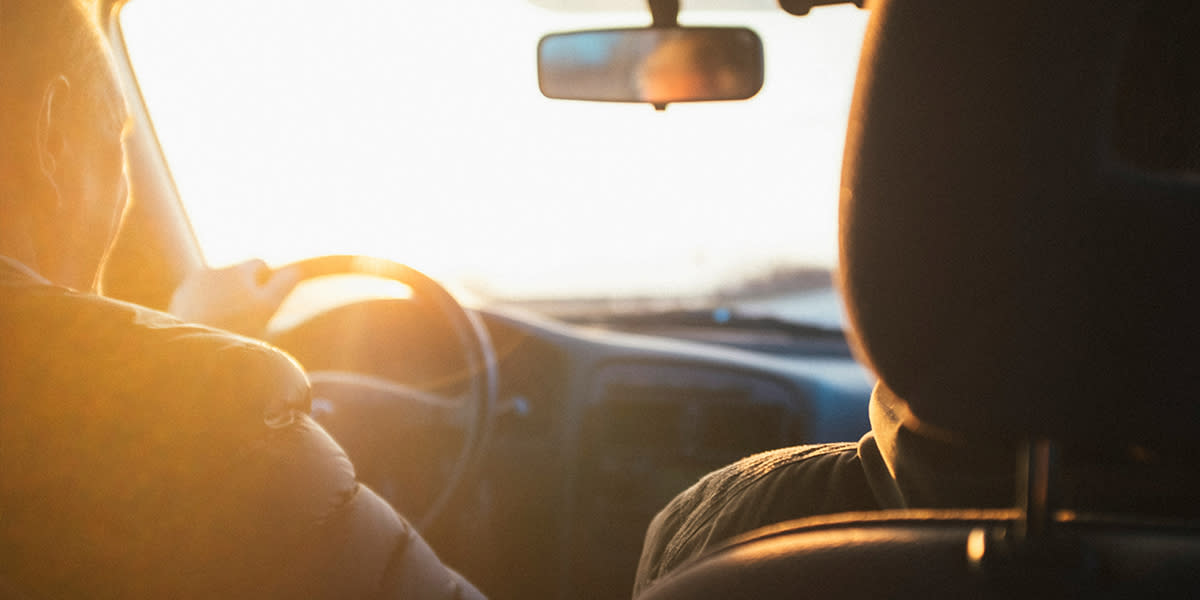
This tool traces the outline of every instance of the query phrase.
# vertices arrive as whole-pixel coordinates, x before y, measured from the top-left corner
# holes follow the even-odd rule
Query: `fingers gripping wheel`
[[[424,274],[405,265],[384,259],[349,255],[330,255],[301,260],[285,267],[299,272],[301,281],[336,275],[362,275],[392,280],[408,286],[415,297],[427,302],[445,317],[461,351],[465,367],[464,390],[460,396],[449,398],[377,376],[341,371],[310,370],[309,375],[317,396],[327,389],[369,400],[357,405],[363,412],[356,417],[361,421],[375,419],[408,420],[410,425],[426,420],[449,423],[462,430],[461,444],[441,479],[441,487],[431,494],[421,513],[407,515],[421,531],[428,530],[443,511],[467,472],[477,459],[487,436],[498,393],[497,360],[486,329],[475,314],[464,309],[445,288]],[[401,462],[412,458],[400,455],[384,457],[388,461]],[[326,424],[337,439],[336,422]],[[356,440],[338,439],[345,447]],[[381,430],[389,428],[387,423],[377,423]],[[355,453],[347,446],[353,460]]]

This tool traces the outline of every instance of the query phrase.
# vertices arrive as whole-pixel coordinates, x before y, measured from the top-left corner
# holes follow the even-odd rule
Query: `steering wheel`
[[[453,397],[413,387],[386,377],[340,370],[309,370],[308,375],[314,391],[314,415],[347,450],[353,460],[351,432],[362,432],[364,427],[386,431],[389,423],[405,420],[410,425],[428,422],[462,429],[462,441],[450,466],[441,478],[443,482],[420,515],[408,515],[419,531],[427,531],[443,511],[468,470],[477,459],[486,440],[498,395],[497,359],[486,329],[474,313],[466,310],[441,285],[415,269],[390,260],[355,255],[329,255],[301,260],[281,268],[298,270],[301,281],[335,275],[366,275],[395,281],[411,288],[414,298],[422,298],[446,319],[460,349],[465,367],[463,393]],[[339,409],[337,404],[322,398],[353,398],[353,411]],[[403,461],[406,457],[398,456],[387,460]],[[357,423],[348,423],[346,419],[357,419]]]

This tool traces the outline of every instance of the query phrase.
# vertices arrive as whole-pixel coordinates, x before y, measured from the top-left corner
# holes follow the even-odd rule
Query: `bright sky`
[[[749,102],[673,105],[663,114],[645,106],[548,101],[537,92],[535,48],[542,34],[560,30],[646,24],[649,14],[569,14],[549,12],[516,0],[430,1],[132,0],[121,18],[128,45],[162,143],[210,264],[223,265],[257,255],[275,264],[330,252],[372,254],[405,262],[444,280],[507,297],[699,293],[779,264],[832,265],[835,259],[836,204],[846,115],[866,12],[846,7],[819,9],[803,20],[778,12],[689,14],[685,3],[681,23],[747,25],[763,36],[767,65],[765,89]]]

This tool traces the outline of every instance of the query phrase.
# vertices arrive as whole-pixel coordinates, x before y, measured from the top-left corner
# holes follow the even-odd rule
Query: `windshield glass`
[[[136,0],[123,9],[122,26],[147,103],[207,260],[217,266],[257,256],[277,264],[315,255],[338,253],[370,254],[405,262],[457,288],[491,301],[527,301],[550,312],[548,299],[605,300],[608,307],[667,302],[689,307],[734,300],[758,312],[794,320],[840,322],[828,275],[836,259],[836,207],[847,112],[866,13],[849,6],[816,9],[805,19],[770,10],[680,12],[681,24],[746,26],[760,34],[765,50],[765,85],[748,101],[670,105],[664,113],[647,106],[543,99],[537,88],[536,46],[541,36],[554,31],[647,24],[648,12],[558,12],[518,1],[363,2]]]

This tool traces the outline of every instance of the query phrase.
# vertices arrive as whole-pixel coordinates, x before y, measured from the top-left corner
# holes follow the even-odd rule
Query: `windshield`
[[[840,322],[827,274],[836,261],[836,207],[847,113],[866,13],[849,6],[822,8],[801,19],[777,10],[681,11],[680,23],[747,26],[763,38],[766,64],[763,91],[748,101],[670,105],[664,113],[647,106],[548,100],[537,91],[536,48],[540,36],[553,31],[647,24],[649,12],[607,13],[557,12],[518,1],[361,2],[136,0],[123,9],[122,26],[147,104],[206,257],[215,266],[258,256],[277,264],[325,253],[373,254],[410,264],[459,289],[493,301],[527,301],[546,308],[548,299],[631,299],[699,304],[734,299],[753,309],[793,320]],[[771,301],[790,294],[822,308],[797,310],[798,304]]]

